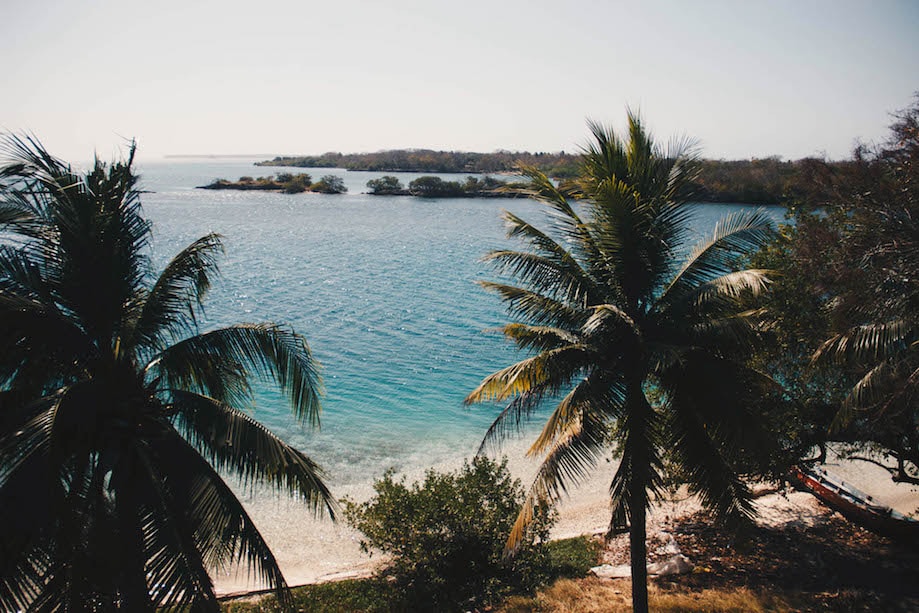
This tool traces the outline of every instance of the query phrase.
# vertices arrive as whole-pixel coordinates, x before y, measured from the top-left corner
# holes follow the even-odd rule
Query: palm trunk
[[[630,555],[633,611],[637,613],[647,613],[649,605],[648,596],[647,554],[646,535],[646,515],[644,504],[646,493],[643,486],[639,492],[636,483],[630,495],[630,504],[632,511],[630,530]]]
[[[153,608],[146,579],[144,539],[138,516],[140,505],[134,489],[138,486],[129,469],[132,459],[124,458],[121,466],[114,470],[112,479],[116,495],[115,500],[115,512],[120,543],[119,560],[123,567],[119,583],[120,609],[127,611],[153,611]]]
[[[629,419],[632,423],[629,434],[629,443],[631,454],[631,480],[628,494],[630,514],[630,556],[633,611],[637,613],[647,613],[649,609],[648,590],[646,528],[646,512],[648,489],[650,478],[652,454],[651,422],[653,417],[653,411],[643,392],[640,377],[629,385]]]

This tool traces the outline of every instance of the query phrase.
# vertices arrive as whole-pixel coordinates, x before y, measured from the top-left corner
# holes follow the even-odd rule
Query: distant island
[[[234,182],[223,179],[218,179],[207,185],[197,187],[198,189],[221,190],[266,191],[276,191],[291,194],[307,192],[330,194],[341,194],[347,192],[347,188],[344,184],[342,178],[335,175],[328,175],[321,177],[319,181],[313,183],[311,175],[304,173],[295,174],[289,173],[280,173],[276,176],[259,177],[243,176]]]
[[[491,153],[419,150],[394,150],[371,153],[347,154],[332,152],[314,156],[281,156],[255,163],[259,167],[339,168],[356,171],[496,174],[514,172],[520,163],[534,166],[552,178],[563,179],[576,176],[581,155],[563,152],[545,153],[499,151]],[[811,160],[783,161],[777,157],[746,160],[702,160],[700,179],[696,185],[699,201],[711,202],[740,203],[767,205],[787,203],[800,190],[805,168]],[[830,167],[841,165],[845,162],[835,162]]]
[[[519,195],[506,189],[519,184],[496,179],[487,175],[483,178],[467,177],[464,182],[454,181],[446,181],[436,176],[423,176],[412,180],[406,189],[397,177],[389,175],[367,181],[369,195],[396,195],[433,198],[513,198]]]

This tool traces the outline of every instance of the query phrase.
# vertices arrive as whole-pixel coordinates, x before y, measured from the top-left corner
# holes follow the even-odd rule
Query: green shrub
[[[380,195],[399,194],[405,190],[401,182],[397,177],[391,175],[387,175],[377,179],[371,179],[365,184],[370,190],[369,194]]]
[[[325,175],[318,181],[310,186],[310,191],[327,194],[341,194],[347,192],[347,187],[345,186],[342,178],[334,175]]]
[[[305,192],[312,184],[310,175],[305,173],[294,175],[290,173],[282,173],[278,175],[278,183],[282,185],[284,192],[289,194]]]
[[[600,552],[602,548],[601,542],[586,536],[580,536],[548,542],[549,571],[551,579],[584,577],[591,568],[598,565]]]
[[[496,601],[510,593],[530,591],[549,578],[549,557],[546,541],[555,516],[546,509],[539,510],[522,546],[513,557],[504,557],[504,546],[524,496],[520,482],[511,478],[505,461],[499,463],[477,456],[455,473],[426,472],[423,483],[406,486],[404,478],[397,482],[391,470],[374,484],[375,496],[363,505],[344,500],[346,519],[366,536],[361,545],[365,551],[380,550],[393,556],[387,571],[402,592],[407,610],[465,610]]]

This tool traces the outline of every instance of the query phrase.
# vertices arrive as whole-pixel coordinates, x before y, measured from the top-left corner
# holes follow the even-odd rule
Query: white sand
[[[275,554],[289,584],[296,585],[370,574],[381,561],[379,554],[371,556],[360,551],[360,535],[341,520],[335,524],[327,519],[316,519],[297,502],[268,493],[243,498],[245,505]],[[570,495],[559,507],[560,515],[551,535],[556,538],[605,532],[610,522],[608,488],[616,466],[614,461],[602,461],[591,476],[577,487],[570,490]],[[908,514],[919,509],[919,487],[893,482],[883,469],[867,462],[842,460],[833,456],[828,461],[826,469],[874,496],[877,501]],[[790,523],[806,526],[813,525],[830,512],[809,494],[800,492],[783,492],[763,496],[757,499],[760,523],[776,527]],[[695,498],[680,497],[673,501],[661,501],[652,509],[649,519],[649,535],[668,528],[675,519],[699,510],[700,506]],[[520,439],[505,446],[502,453],[507,455],[512,473],[528,485],[537,464],[524,458],[528,442]],[[238,593],[264,587],[248,580],[245,574],[227,573],[214,577],[218,594]],[[372,475],[365,483],[333,488],[334,495],[363,501],[372,496]],[[462,463],[462,457],[434,466],[439,471],[456,470]],[[407,472],[408,482],[421,479],[425,469],[418,467]]]

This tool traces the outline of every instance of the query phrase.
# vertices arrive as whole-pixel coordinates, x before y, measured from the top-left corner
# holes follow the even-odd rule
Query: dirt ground
[[[797,492],[770,493],[764,505],[767,510],[754,526],[737,533],[722,529],[701,511],[663,518],[649,534],[649,561],[654,562],[678,552],[686,556],[694,567],[691,573],[655,578],[654,582],[664,590],[746,589],[790,595],[805,611],[919,611],[919,547],[914,543],[899,543],[864,530],[822,505],[808,494]],[[615,565],[628,564],[628,544],[626,534],[609,541],[604,553],[604,562]]]

